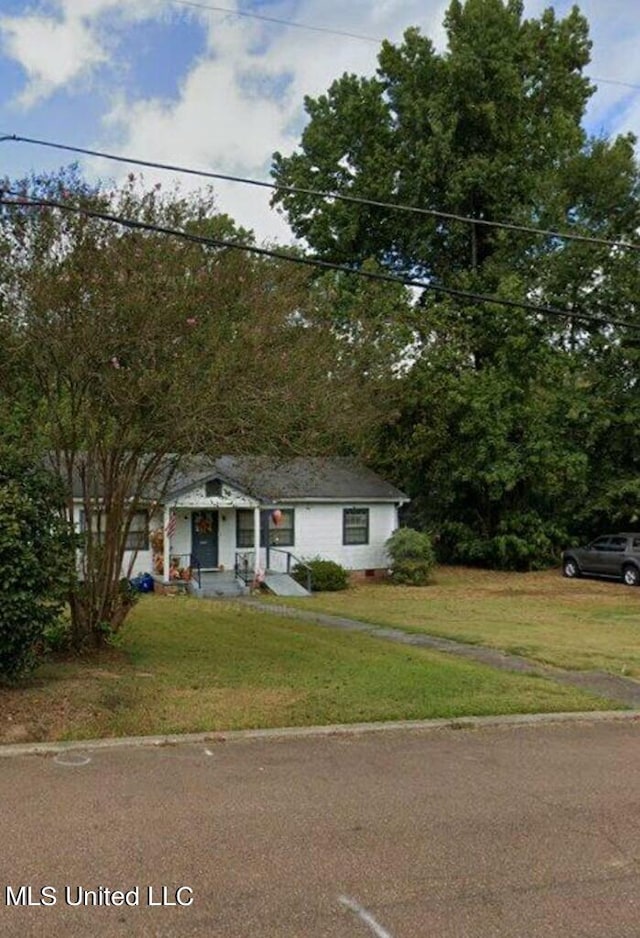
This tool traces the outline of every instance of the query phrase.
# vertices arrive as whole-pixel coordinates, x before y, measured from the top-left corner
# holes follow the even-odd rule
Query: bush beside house
[[[292,571],[292,576],[303,586],[307,587],[307,572],[309,567],[311,573],[311,592],[327,592],[347,589],[349,585],[349,575],[347,570],[336,562],[319,558],[313,558],[302,564],[296,564]]]
[[[419,586],[425,585],[429,582],[431,573],[435,565],[435,556],[431,540],[428,534],[409,528],[398,528],[386,542],[385,547],[391,559],[391,578],[394,583],[406,585]]]
[[[73,575],[73,538],[60,515],[62,493],[60,481],[31,461],[2,452],[0,463],[0,588],[3,597],[0,606],[0,681],[14,681],[33,668],[51,630],[57,628],[64,632],[64,626],[59,626],[63,603],[63,594]]]

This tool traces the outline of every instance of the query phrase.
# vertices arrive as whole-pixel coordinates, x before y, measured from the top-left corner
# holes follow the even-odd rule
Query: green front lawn
[[[335,631],[256,611],[237,603],[197,600],[186,597],[145,596],[126,624],[119,649],[103,652],[99,658],[75,659],[46,664],[26,688],[0,691],[0,742],[200,731],[476,715],[602,709],[610,704],[546,680],[502,672],[437,653],[389,644],[361,634]]]
[[[627,587],[620,583],[582,579],[566,580],[556,571],[523,574],[441,567],[436,570],[433,584],[420,589],[381,583],[364,583],[344,592],[320,594],[304,600],[287,600],[288,604],[363,620],[375,624],[402,628],[489,646],[568,669],[602,669],[613,673],[640,677],[640,589]]]

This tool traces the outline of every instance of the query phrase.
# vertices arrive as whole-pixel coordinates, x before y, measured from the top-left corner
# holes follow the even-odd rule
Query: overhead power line
[[[602,78],[594,76],[587,76],[591,80],[600,84],[607,84],[615,86],[624,87],[629,89],[640,90],[640,84],[619,80]]]
[[[103,151],[13,134],[0,136],[0,143],[9,141],[26,143],[104,159],[129,165],[133,165],[264,188],[284,193],[309,195],[315,198],[329,199],[383,209],[415,214],[486,227],[591,244],[627,250],[640,250],[640,244],[565,231],[546,229],[506,222],[485,219],[432,209],[350,195],[335,191],[325,191],[293,186],[284,186],[263,180],[211,171],[114,154]]]
[[[234,10],[229,8],[187,0],[168,0],[174,5],[195,8],[200,10],[214,12],[236,17],[241,17],[304,30],[345,37],[377,44],[381,43],[381,39],[357,33],[315,25],[307,24],[248,11]]]
[[[640,325],[620,320],[572,310],[568,310],[467,291],[412,278],[403,278],[380,272],[368,271],[314,258],[291,254],[286,252],[230,240],[203,236],[167,226],[143,222],[110,213],[49,199],[30,198],[9,190],[0,191],[0,205],[17,208],[51,208],[100,220],[134,230],[141,230],[170,236],[205,246],[235,250],[323,270],[329,270],[380,282],[418,288],[438,294],[478,303],[486,303],[557,318],[606,326],[610,325],[640,331]]]
[[[167,0],[173,5],[188,7],[234,17],[251,19],[298,29],[344,37],[381,45],[384,40],[380,38],[328,27],[309,24],[282,18],[278,18],[248,11],[235,10],[230,8],[189,0]],[[589,79],[600,84],[607,84],[640,90],[640,85],[620,80],[603,78],[587,75]]]

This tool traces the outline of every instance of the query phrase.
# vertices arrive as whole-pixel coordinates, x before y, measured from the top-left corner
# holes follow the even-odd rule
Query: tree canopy
[[[308,118],[296,153],[274,155],[275,200],[296,232],[322,258],[357,266],[373,262],[400,274],[420,275],[431,288],[441,285],[473,294],[566,310],[566,317],[505,308],[484,299],[454,298],[426,289],[414,307],[411,367],[396,372],[390,383],[402,403],[380,432],[376,446],[378,464],[413,496],[414,519],[438,533],[442,557],[522,568],[552,559],[559,543],[606,523],[632,523],[636,507],[621,512],[621,492],[639,492],[637,367],[640,281],[636,236],[640,225],[640,179],[633,135],[590,138],[584,128],[585,110],[596,88],[586,76],[591,46],[587,21],[576,7],[562,19],[550,8],[535,19],[525,19],[521,0],[452,0],[444,20],[448,46],[440,52],[417,28],[408,29],[400,45],[383,42],[375,76],[342,75],[320,98],[304,100]],[[555,231],[626,243],[637,249],[563,238]],[[294,190],[326,191],[386,204],[355,203]],[[390,207],[399,204],[420,210],[411,212]],[[503,228],[502,223],[538,231]]]
[[[7,368],[1,379],[6,400],[27,407],[48,458],[65,484],[67,523],[73,523],[73,490],[79,486],[86,520],[79,562],[80,581],[70,596],[74,637],[78,644],[90,637],[98,641],[120,626],[129,608],[129,594],[119,584],[128,531],[138,510],[162,496],[182,461],[194,454],[252,454],[285,457],[300,453],[334,453],[351,446],[375,409],[370,384],[366,388],[361,365],[340,354],[339,337],[324,324],[305,269],[232,249],[201,244],[149,230],[129,229],[87,214],[105,212],[143,224],[165,226],[206,237],[222,235],[251,244],[251,236],[217,213],[211,191],[188,196],[155,188],[142,192],[134,176],[120,189],[90,188],[73,169],[10,186],[23,195],[2,209],[0,236],[0,325]],[[106,517],[106,533],[93,521],[98,513]]]

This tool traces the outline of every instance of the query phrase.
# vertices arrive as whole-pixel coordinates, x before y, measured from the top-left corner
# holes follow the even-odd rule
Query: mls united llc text
[[[57,887],[47,885],[37,888],[30,885],[22,885],[16,886],[6,885],[4,891],[5,905],[9,907],[42,906],[53,906],[60,904],[72,907],[107,906],[187,907],[192,905],[194,900],[193,891],[189,886],[170,887],[165,885],[151,886],[136,886],[126,889],[113,889],[102,885],[88,890],[80,885]]]

